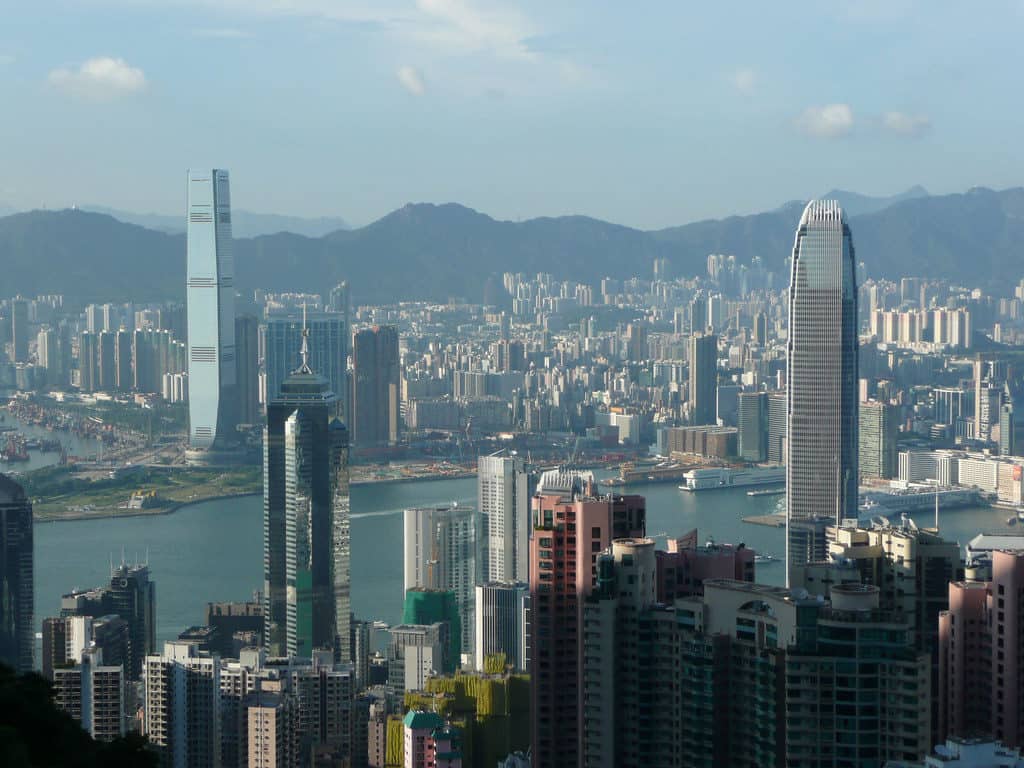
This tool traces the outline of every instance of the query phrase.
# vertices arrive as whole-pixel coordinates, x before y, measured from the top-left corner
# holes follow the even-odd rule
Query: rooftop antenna
[[[300,351],[301,365],[295,373],[312,374],[312,370],[309,365],[308,335],[307,310],[307,305],[304,301],[303,305],[302,338]]]

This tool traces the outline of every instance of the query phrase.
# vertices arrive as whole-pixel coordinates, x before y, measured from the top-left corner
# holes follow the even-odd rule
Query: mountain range
[[[350,281],[356,301],[369,303],[416,299],[445,300],[454,295],[480,301],[486,281],[506,271],[551,273],[558,278],[596,282],[602,277],[650,276],[653,258],[667,257],[678,275],[703,274],[708,253],[734,254],[743,262],[759,255],[767,267],[783,275],[803,203],[792,203],[764,213],[702,221],[654,231],[644,231],[582,216],[543,217],[520,222],[500,221],[461,205],[416,203],[405,206],[364,227],[312,237],[286,232],[235,239],[236,285],[245,292],[255,287],[324,292],[342,278]],[[1024,187],[996,191],[979,187],[960,194],[932,195],[915,188],[893,198],[870,198],[836,190],[833,195],[848,205],[856,253],[871,277],[896,279],[907,274],[951,279],[970,286],[993,287],[1021,279],[1024,242]],[[180,299],[184,293],[184,235],[144,228],[107,215],[78,210],[26,212],[0,218],[0,264],[4,264],[1,295],[63,293],[69,302]]]

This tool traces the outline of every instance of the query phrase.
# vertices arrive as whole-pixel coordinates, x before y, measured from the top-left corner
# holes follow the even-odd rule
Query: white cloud
[[[752,93],[757,82],[757,74],[754,70],[747,68],[736,70],[731,76],[731,81],[734,87],[739,91],[743,93]]]
[[[397,68],[396,75],[401,85],[410,93],[416,96],[424,95],[426,89],[426,85],[420,72],[416,69],[407,65]]]
[[[829,139],[842,137],[849,134],[852,130],[854,122],[853,112],[849,104],[842,103],[808,107],[795,121],[796,127],[803,132],[812,137]]]
[[[423,15],[422,23],[414,33],[417,37],[445,47],[466,51],[485,50],[502,57],[532,59],[539,55],[529,47],[526,41],[538,32],[526,18],[516,11],[491,3],[483,7],[472,5],[464,0],[416,0],[416,7]]]
[[[84,62],[76,69],[58,68],[50,72],[48,79],[50,84],[74,96],[94,101],[108,101],[144,90],[147,83],[144,73],[141,69],[131,66],[122,59],[109,57],[95,57]]]
[[[910,137],[918,137],[928,132],[931,127],[931,120],[924,114],[912,114],[896,111],[885,112],[882,118],[882,126],[888,131],[899,136]]]

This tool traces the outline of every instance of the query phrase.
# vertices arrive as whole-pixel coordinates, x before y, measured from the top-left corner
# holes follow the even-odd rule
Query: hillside
[[[604,276],[650,275],[654,257],[669,257],[678,275],[702,274],[707,253],[732,253],[744,261],[758,254],[770,268],[780,272],[790,251],[802,204],[793,203],[771,212],[703,221],[650,233],[582,216],[533,219],[521,222],[499,221],[458,204],[409,204],[365,227],[310,238],[288,233],[235,239],[236,283],[244,292],[256,287],[324,292],[343,277],[352,283],[357,302],[379,302],[409,299],[481,298],[486,279],[505,271],[550,272],[556,276],[596,282]],[[3,266],[3,295],[63,292],[70,302],[179,299],[184,295],[184,237],[126,224],[101,214],[69,210],[24,213],[0,218],[0,262]],[[935,196],[906,193],[884,208],[851,217],[855,247],[870,276],[896,278],[907,274],[941,277],[990,288],[1021,277],[1020,253],[1024,247],[1024,187],[999,191],[977,188],[962,194]]]

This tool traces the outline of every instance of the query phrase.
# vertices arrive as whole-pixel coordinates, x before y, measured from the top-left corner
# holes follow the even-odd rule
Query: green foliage
[[[114,766],[126,768],[154,768],[157,764],[156,754],[146,748],[146,741],[137,735],[107,743],[94,742],[71,716],[61,711],[53,704],[50,683],[35,673],[20,675],[0,664],[0,765],[10,768],[42,768],[46,767],[87,768]]]

